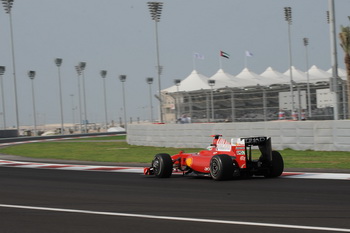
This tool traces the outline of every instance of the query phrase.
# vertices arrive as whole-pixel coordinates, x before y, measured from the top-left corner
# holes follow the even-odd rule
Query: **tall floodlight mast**
[[[338,90],[338,69],[337,52],[336,31],[335,24],[336,26],[335,19],[335,7],[334,0],[329,0],[329,19],[330,31],[331,51],[332,71],[332,75],[330,88],[334,94],[335,98],[334,99],[335,101],[333,111],[334,116],[334,120],[338,120],[339,118],[338,114],[339,110],[338,108],[339,106],[338,101],[339,103]]]
[[[149,8],[152,20],[156,21],[155,22],[156,45],[157,68],[158,84],[159,103],[159,107],[160,121],[162,124],[163,120],[162,99],[163,99],[161,93],[161,77],[162,67],[160,66],[159,51],[158,32],[158,22],[160,22],[160,19],[163,6],[163,2],[149,2],[147,3]]]
[[[11,43],[12,59],[13,72],[14,88],[14,96],[15,104],[16,122],[16,126],[18,130],[19,128],[19,119],[18,100],[17,88],[16,73],[15,58],[14,45],[13,30],[12,19],[12,15],[11,13],[12,7],[14,0],[2,0],[2,3],[6,13],[9,14],[10,28]]]
[[[292,67],[292,57],[291,38],[291,27],[290,27],[292,23],[292,8],[290,7],[284,7],[285,19],[285,20],[288,24],[288,37],[289,53],[290,77],[290,86],[291,104],[291,110],[292,112],[295,111],[294,106],[294,95],[293,84],[294,86]]]

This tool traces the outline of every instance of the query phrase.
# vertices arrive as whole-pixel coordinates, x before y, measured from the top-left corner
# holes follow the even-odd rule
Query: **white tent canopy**
[[[321,69],[320,69],[315,65],[314,65],[308,70],[309,76],[309,78],[310,82],[325,81],[329,81],[329,80],[331,76],[329,73]]]
[[[244,68],[236,77],[243,80],[247,81],[247,80],[254,83],[255,85],[259,85],[264,86],[270,85],[273,83],[272,80],[265,78],[251,71],[247,68]]]
[[[275,83],[273,84],[288,84],[290,83],[290,79],[289,76],[286,75],[279,72],[275,70],[271,67],[268,67],[264,72],[259,75],[265,78],[275,80]]]
[[[190,75],[183,80],[181,82],[179,86],[174,85],[166,89],[164,89],[161,91],[168,92],[187,91],[187,92],[192,91],[194,91],[202,89],[208,89],[212,88],[208,85],[208,82],[209,78],[201,74],[200,74],[195,70],[193,70]]]
[[[293,66],[292,67],[292,73],[293,81],[299,83],[305,83],[307,82],[307,78],[306,73],[297,69]],[[283,74],[288,76],[290,79],[290,69],[287,70],[287,71],[283,73]]]
[[[208,80],[215,80],[214,89],[227,87],[232,88],[237,88],[250,87],[258,85],[263,86],[269,86],[275,84],[290,84],[290,73],[289,69],[283,73],[278,72],[271,67],[268,67],[264,72],[259,75],[251,71],[247,68],[244,68],[240,73],[235,76],[225,72],[223,69],[219,69],[214,75],[209,78],[207,76],[200,74],[197,70],[193,70],[190,75],[181,81],[179,86],[174,85],[168,88],[161,90],[165,92],[192,91],[197,91],[203,89],[207,90],[212,88],[208,85]],[[329,79],[332,75],[332,69],[325,71],[319,68],[315,64],[308,70],[309,76],[309,80],[313,83],[321,81],[329,81]],[[299,70],[292,66],[292,71],[293,81],[297,83],[307,83],[307,73]],[[346,71],[344,69],[338,68],[338,74],[343,80],[347,79]]]
[[[249,80],[246,80],[237,78],[234,76],[225,72],[221,69],[220,69],[211,77],[210,78],[211,80],[215,80],[215,88],[222,88],[227,87],[240,88],[242,87],[256,85],[256,83]]]
[[[338,75],[341,79],[346,80],[347,80],[347,77],[346,70],[341,68],[338,68]],[[327,71],[330,75],[331,78],[333,72],[332,68],[331,68]]]

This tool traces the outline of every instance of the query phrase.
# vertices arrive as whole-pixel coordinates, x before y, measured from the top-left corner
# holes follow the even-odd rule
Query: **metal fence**
[[[167,116],[168,122],[178,119],[185,115],[191,117],[191,122],[245,122],[283,120],[333,120],[337,114],[338,119],[347,119],[347,112],[346,83],[343,81],[339,83],[337,92],[333,92],[329,82],[321,82],[309,85],[300,83],[293,86],[293,97],[290,85],[276,85],[268,87],[256,86],[242,89],[232,88],[227,88],[207,90],[202,90],[190,92],[183,92],[167,93],[168,103],[163,105],[163,110]],[[169,102],[169,98],[173,99],[173,103]]]

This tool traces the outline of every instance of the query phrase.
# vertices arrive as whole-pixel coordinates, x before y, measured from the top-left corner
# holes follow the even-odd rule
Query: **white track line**
[[[88,171],[111,172],[136,173],[143,174],[143,167],[135,167],[113,166],[84,165],[62,164],[43,163],[25,162],[6,160],[0,160],[0,166],[9,167],[27,168],[48,169],[67,170]],[[284,178],[312,179],[320,179],[341,180],[350,180],[350,174],[346,173],[314,173],[292,172],[284,172],[281,177]]]
[[[41,163],[23,162],[7,160],[0,160],[0,166],[10,167],[27,168],[49,169],[68,170],[92,171],[116,172],[122,172],[139,173],[143,173],[143,168],[132,167],[114,166],[105,166],[87,165],[83,165],[63,164]]]
[[[265,223],[251,222],[238,221],[220,220],[211,219],[189,218],[182,217],[160,216],[153,215],[135,214],[126,213],[110,212],[104,212],[83,210],[69,209],[56,208],[40,207],[30,206],[14,205],[0,204],[0,207],[7,208],[26,209],[44,211],[61,212],[82,214],[101,215],[109,216],[126,217],[138,218],[151,219],[165,220],[178,221],[195,222],[208,223],[221,224],[236,225],[255,226],[259,227],[282,228],[292,229],[309,230],[325,231],[340,232],[350,232],[350,229],[340,228],[323,227],[311,226],[295,225],[281,224]]]
[[[304,173],[296,174],[298,173],[293,173],[293,175],[288,175],[288,173],[285,173],[285,178],[291,178],[310,179],[323,179],[342,180],[350,180],[350,174],[344,173]]]

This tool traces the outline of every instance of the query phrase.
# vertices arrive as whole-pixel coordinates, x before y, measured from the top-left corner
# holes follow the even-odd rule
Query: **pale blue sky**
[[[59,57],[64,60],[61,68],[64,102],[64,122],[72,122],[72,115],[70,94],[74,94],[74,104],[78,105],[77,90],[77,76],[74,67],[80,61],[87,62],[86,73],[87,111],[89,122],[104,122],[104,117],[102,79],[99,73],[102,69],[107,69],[108,118],[116,120],[123,116],[121,109],[122,105],[121,85],[118,77],[121,73],[128,75],[125,85],[128,117],[148,119],[149,95],[145,78],[151,76],[156,77],[155,67],[156,63],[154,23],[151,19],[146,0],[102,0],[98,1],[86,0],[15,0],[12,11],[15,42],[16,64],[19,98],[19,117],[21,126],[33,124],[30,81],[26,74],[29,69],[37,72],[35,83],[38,124],[60,122],[57,68],[54,63],[54,58]],[[171,0],[165,0],[161,20],[159,25],[160,62],[164,67],[162,78],[162,89],[173,85],[173,79],[185,79],[193,70],[192,55],[195,51],[205,56],[204,60],[197,60],[197,70],[210,78],[219,68],[219,51],[223,50],[231,55],[230,59],[223,61],[223,70],[236,76],[244,67],[245,50],[252,52],[254,56],[248,58],[248,68],[257,73],[261,73],[269,66],[284,73],[289,67],[288,52],[287,22],[285,22],[283,8],[287,6],[292,7],[293,22],[292,29],[293,64],[300,70],[305,70],[305,53],[302,37],[309,37],[309,63],[327,71],[331,66],[330,55],[329,28],[326,19],[328,0]],[[15,125],[9,25],[8,15],[1,8],[0,13],[0,65],[5,65],[7,69],[4,78],[7,120],[9,125]],[[350,6],[350,0],[335,0],[337,31],[341,25],[349,25],[348,17]],[[343,67],[343,53],[338,46],[339,66]],[[157,92],[157,80],[152,91]],[[75,122],[79,118],[76,111]],[[157,103],[155,98],[152,103]]]

